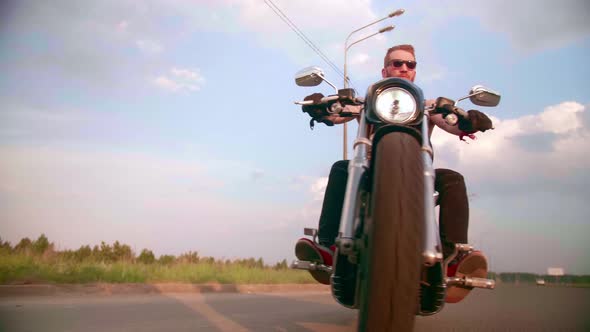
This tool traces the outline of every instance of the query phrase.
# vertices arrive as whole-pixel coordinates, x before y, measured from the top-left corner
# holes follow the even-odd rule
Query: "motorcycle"
[[[332,267],[309,261],[293,261],[291,268],[331,273],[330,285],[333,298],[343,306],[358,310],[358,331],[412,331],[416,315],[428,316],[440,312],[444,306],[447,286],[492,289],[496,286],[494,280],[482,278],[447,277],[447,266],[459,253],[474,251],[474,246],[467,244],[456,244],[453,254],[443,259],[441,240],[435,215],[438,194],[434,189],[433,151],[429,139],[428,117],[435,114],[442,114],[448,124],[456,125],[460,117],[467,119],[469,114],[457,106],[457,102],[469,98],[474,105],[490,107],[497,106],[500,100],[500,94],[480,85],[474,86],[466,96],[456,101],[439,96],[434,106],[426,107],[421,89],[412,82],[401,78],[385,78],[371,85],[364,99],[357,97],[353,88],[338,89],[326,79],[323,70],[318,67],[309,67],[298,72],[294,77],[298,86],[316,86],[324,82],[335,88],[336,93],[315,101],[309,100],[294,102],[299,105],[315,105],[323,107],[325,113],[345,117],[357,117],[359,122],[357,135],[353,145],[353,156],[349,164],[345,196]],[[317,244],[317,229],[307,228],[303,232]]]

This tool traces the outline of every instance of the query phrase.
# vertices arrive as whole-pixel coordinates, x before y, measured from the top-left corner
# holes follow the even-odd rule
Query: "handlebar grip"
[[[469,244],[456,243],[455,246],[459,252],[460,251],[466,252],[475,250],[474,246]]]
[[[333,101],[335,101],[339,99],[339,96],[337,95],[330,95],[332,96],[327,96],[320,99],[320,102],[315,105],[318,105],[326,103]],[[311,100],[307,100],[303,101],[296,101],[294,102],[295,104],[305,106],[312,105],[316,104]]]
[[[321,98],[320,103],[326,103],[332,101],[338,100],[339,98],[339,96],[337,95],[330,95],[332,96],[328,96]]]
[[[295,101],[294,103],[298,105],[306,106],[309,105],[313,105],[313,101],[311,100],[307,100],[305,101]]]

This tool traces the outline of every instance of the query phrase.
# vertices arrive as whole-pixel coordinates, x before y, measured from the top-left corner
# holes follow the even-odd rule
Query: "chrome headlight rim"
[[[377,90],[375,94],[374,105],[373,109],[375,114],[380,120],[386,123],[392,124],[396,124],[401,125],[413,122],[416,120],[419,114],[419,101],[415,97],[413,92],[403,87],[395,85],[393,86],[384,86]],[[402,91],[407,97],[411,98],[412,102],[413,110],[410,112],[403,112],[406,113],[411,113],[410,116],[401,121],[396,120],[383,116],[383,112],[378,108],[378,102],[383,95],[389,91]]]

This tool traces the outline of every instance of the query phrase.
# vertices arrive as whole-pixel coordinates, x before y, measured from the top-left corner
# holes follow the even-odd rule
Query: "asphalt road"
[[[348,331],[354,331],[356,311],[341,307],[333,301],[330,293],[316,293],[239,294],[235,293],[118,295],[11,297],[0,298],[0,330],[13,332],[26,331],[143,331]],[[442,312],[434,316],[417,318],[417,331],[590,331],[590,289],[501,285],[494,291],[476,290],[462,303],[446,306]]]

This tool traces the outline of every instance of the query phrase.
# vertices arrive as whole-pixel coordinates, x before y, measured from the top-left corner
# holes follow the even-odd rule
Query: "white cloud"
[[[344,38],[349,32],[376,19],[377,15],[373,12],[370,1],[352,1],[343,6],[341,2],[336,0],[304,0],[302,1],[273,1],[278,7],[300,30],[307,37],[330,59],[342,70]],[[312,62],[321,63],[326,69],[329,65],[322,61],[320,56],[313,52],[311,48],[267,5],[263,1],[241,0],[231,1],[232,6],[230,10],[236,13],[237,21],[241,28],[251,32],[258,43],[264,46],[280,49],[294,61],[302,65],[308,65]],[[350,56],[358,61],[363,61],[363,56],[357,56],[351,51]],[[372,54],[365,51],[370,43],[363,43],[363,53]],[[359,70],[359,75],[369,75],[366,71]],[[380,40],[379,44],[384,46],[385,40]],[[383,46],[379,48],[379,53],[383,53]],[[355,51],[360,49],[355,45]]]
[[[312,30],[330,28],[327,32],[336,31],[343,28],[365,24],[376,17],[371,8],[370,2],[366,1],[357,1],[348,3],[347,6],[342,6],[341,2],[337,0],[304,0],[296,2],[288,1],[273,1],[281,12],[288,16],[290,20],[302,29],[304,28]],[[261,32],[268,29],[269,24],[273,27],[285,32],[290,29],[268,5],[263,2],[250,0],[236,0],[231,3],[239,9],[241,22],[254,30]]]
[[[150,55],[154,55],[159,54],[163,52],[163,48],[161,44],[159,42],[152,40],[137,40],[136,42],[136,46],[144,53]]]
[[[588,261],[587,244],[579,234],[588,232],[590,225],[587,217],[589,210],[585,197],[590,197],[590,156],[585,152],[590,150],[590,129],[585,118],[589,109],[578,102],[568,101],[546,107],[538,113],[510,119],[500,119],[492,117],[496,129],[476,134],[478,139],[467,144],[440,130],[434,131],[432,140],[435,151],[435,168],[450,168],[460,172],[465,178],[468,192],[478,197],[470,200],[470,242],[483,250],[492,262],[491,269],[497,271],[521,271],[542,272],[550,264],[562,264],[572,273],[586,273],[589,265],[579,263]],[[528,250],[522,251],[522,241],[526,241]],[[538,252],[537,257],[529,256],[529,252]],[[493,108],[485,112],[493,115]],[[580,253],[577,258],[571,253]]]
[[[350,60],[349,64],[351,65],[362,64],[366,64],[370,59],[370,55],[365,53],[358,53],[360,54],[355,54]]]
[[[585,110],[584,106],[576,102],[565,102],[558,105],[547,107],[544,112],[540,114],[538,123],[539,127],[536,129],[543,131],[549,131],[556,134],[561,134],[576,130],[577,129],[582,128],[583,124],[580,116]]]
[[[54,36],[67,36],[57,59],[68,57],[63,62],[64,69],[72,73],[78,66],[91,73],[83,73],[92,78],[106,73],[119,74],[122,67],[129,71],[130,66],[149,65],[140,61],[126,59],[127,54],[119,47],[116,52],[95,47],[98,43],[87,41],[86,35],[91,35],[109,45],[114,45],[113,40],[120,42],[120,46],[132,44],[147,55],[157,55],[164,52],[164,43],[172,45],[182,35],[204,31],[213,31],[227,33],[248,32],[248,38],[263,46],[282,50],[285,55],[301,66],[319,64],[328,69],[327,64],[277,16],[265,2],[254,0],[236,0],[202,1],[176,0],[170,1],[122,2],[102,2],[98,4],[86,4],[84,13],[76,12],[66,4],[62,4],[63,11],[55,10],[56,5],[41,5],[22,7],[20,15],[23,19],[22,26],[35,26],[35,20],[45,21]],[[385,13],[376,14],[373,10],[371,1],[353,1],[344,6],[337,0],[321,0],[281,1],[273,1],[282,12],[342,70],[344,38],[349,32],[374,20]],[[429,45],[430,34],[418,25],[407,26],[402,36],[396,31],[364,41],[350,50],[349,55],[353,60],[349,69],[352,79],[372,77],[379,77],[383,53],[391,43],[391,37],[400,42],[411,41],[427,53],[426,48],[420,45]],[[162,19],[173,17],[178,27],[175,31],[183,33],[175,34],[158,24]],[[113,19],[113,13],[125,12],[125,18]],[[367,29],[367,34],[375,31],[383,25],[377,24],[374,29]],[[359,38],[366,35],[364,31],[354,36]],[[27,14],[35,11],[35,15]]]
[[[165,90],[173,92],[189,91],[192,92],[199,91],[204,83],[205,85],[205,78],[201,75],[199,70],[181,69],[174,67],[170,70],[170,77],[161,75],[151,80],[157,86]]]
[[[465,176],[470,199],[470,242],[484,251],[489,257],[493,271],[520,271],[543,272],[547,264],[562,264],[571,272],[585,273],[588,267],[579,262],[587,260],[587,245],[579,234],[588,231],[587,206],[584,200],[590,193],[590,176],[585,175],[590,167],[590,157],[583,153],[590,150],[590,130],[586,116],[588,108],[579,103],[570,101],[546,107],[536,114],[501,120],[494,117],[495,130],[477,134],[478,139],[467,144],[439,130],[435,131],[432,141],[435,148],[435,167],[446,167],[457,170]],[[302,180],[307,184],[309,198],[294,219],[301,226],[316,227],[321,209],[327,178],[308,177]],[[527,241],[530,251],[541,253],[543,259],[533,257],[522,250],[522,240]],[[551,229],[558,227],[558,223],[564,228],[557,234],[552,234]],[[577,259],[571,253],[581,253]]]
[[[51,5],[18,5],[17,22],[23,27],[37,26],[37,21],[60,40],[60,54],[42,54],[37,58],[27,54],[20,58],[24,62],[54,62],[70,73],[92,79],[109,75],[103,80],[111,82],[121,81],[116,78],[122,66],[127,69],[141,65],[125,59],[126,53],[96,47],[96,40],[112,46],[114,40],[126,45],[130,43],[147,54],[155,55],[164,52],[163,42],[171,45],[179,37],[157,24],[165,17],[174,17],[182,34],[198,31],[247,32],[258,44],[283,50],[284,54],[302,66],[316,64],[328,67],[263,1],[245,0],[201,1],[176,0],[170,1],[123,2],[108,1],[97,4],[86,4],[82,14],[61,1]],[[515,44],[526,49],[560,46],[588,35],[590,27],[585,20],[588,4],[585,0],[555,1],[526,1],[515,4],[504,1],[478,1],[467,4],[463,1],[437,4],[422,2],[408,5],[407,13],[398,19],[385,21],[383,25],[395,23],[399,27],[392,32],[364,41],[351,49],[349,55],[351,59],[349,71],[352,79],[379,78],[383,53],[391,44],[410,42],[417,47],[421,63],[435,63],[439,61],[430,38],[443,21],[459,16],[475,16],[486,26],[514,39]],[[373,11],[373,1],[353,1],[344,6],[337,0],[278,1],[273,1],[338,67],[342,67],[344,38],[350,31],[387,14]],[[446,70],[436,67],[422,70],[419,78],[428,83],[443,78]],[[124,19],[116,18],[121,11],[125,13]],[[88,41],[87,35],[97,36]],[[196,90],[191,86],[186,86],[187,90]],[[162,83],[166,87],[175,85]],[[383,26],[377,23],[375,29]],[[362,31],[358,37],[366,35]],[[425,73],[432,74],[420,78]],[[375,30],[367,29],[367,33]]]
[[[163,89],[175,92],[176,91],[180,90],[181,86],[175,82],[164,76],[159,76],[153,80],[153,83],[159,87]]]
[[[468,1],[443,1],[436,4],[427,3],[439,17],[448,20],[455,16],[469,16],[478,18],[483,25],[490,30],[499,32],[506,36],[516,48],[523,50],[530,51],[563,47],[576,41],[590,36],[590,26],[587,22],[587,17],[590,10],[590,2],[583,0],[566,0],[562,1],[550,0],[524,0],[516,2],[505,0],[488,1],[484,0],[472,0]]]
[[[312,183],[310,188],[310,192],[314,201],[323,201],[324,196],[328,181],[328,177],[322,177],[318,178]]]
[[[536,181],[538,186],[546,182],[547,190],[557,190],[560,182],[565,183],[568,176],[578,176],[580,171],[590,169],[590,157],[580,151],[590,151],[590,128],[585,127],[582,118],[586,109],[582,104],[575,102],[565,102],[547,107],[540,113],[504,120],[492,117],[496,129],[477,134],[478,139],[468,145],[458,140],[456,136],[449,135],[440,130],[434,131],[432,140],[436,153],[436,162],[439,166],[460,169],[470,180],[497,187],[504,185],[512,187],[527,181]]]
[[[199,70],[192,71],[187,69],[179,69],[175,67],[171,69],[171,73],[175,76],[181,78],[191,81],[202,81],[203,79],[199,72]]]
[[[292,178],[289,182],[291,184],[285,187],[290,191],[297,192],[302,201],[299,206],[294,206],[293,210],[287,220],[293,225],[297,226],[297,230],[299,233],[299,228],[306,227],[316,227],[317,225],[320,214],[326,187],[328,181],[328,177],[322,177],[303,175]]]
[[[590,2],[583,0],[568,0],[564,1],[546,0],[531,0],[515,2],[505,0],[501,1],[482,1],[482,10],[478,12],[486,26],[493,30],[501,32],[508,36],[514,45],[522,49],[533,50],[562,47],[582,38],[590,36],[590,25],[587,20],[590,9]]]

